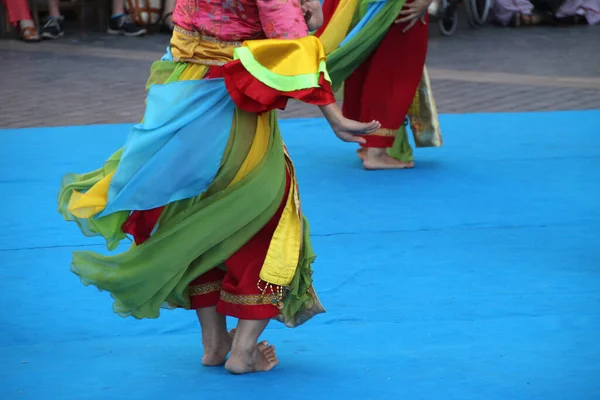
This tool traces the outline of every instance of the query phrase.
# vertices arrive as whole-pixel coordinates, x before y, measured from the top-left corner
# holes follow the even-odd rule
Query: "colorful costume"
[[[403,32],[406,24],[394,24],[405,1],[371,0],[326,0],[323,7],[325,23],[315,34],[321,39],[328,54],[327,66],[336,90],[344,81],[344,96],[343,113],[348,118],[363,121],[379,120],[383,126],[379,131],[366,136],[367,142],[363,147],[388,148],[393,155],[403,161],[412,161],[412,150],[409,145],[404,123],[408,114],[417,147],[442,146],[436,108],[430,88],[428,75],[424,66],[427,50],[428,26],[419,22],[407,32]]]
[[[167,54],[153,65],[148,83],[147,104],[143,122],[132,128],[124,148],[115,153],[99,170],[82,175],[66,175],[59,196],[59,210],[67,220],[77,222],[85,235],[102,235],[111,251],[130,233],[135,241],[127,251],[109,257],[88,251],[74,252],[72,270],[86,283],[112,293],[115,311],[118,315],[140,318],[158,318],[160,308],[198,308],[216,305],[218,312],[242,319],[276,319],[290,326],[297,326],[316,314],[324,312],[313,289],[311,264],[315,257],[311,248],[308,224],[301,211],[294,167],[283,145],[274,109],[285,107],[288,99],[293,98],[318,106],[335,102],[325,66],[325,53],[319,40],[309,35],[297,1],[238,0],[179,0],[173,17],[176,26]]]

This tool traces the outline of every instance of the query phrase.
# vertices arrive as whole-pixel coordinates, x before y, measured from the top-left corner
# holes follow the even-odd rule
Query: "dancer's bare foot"
[[[404,162],[396,159],[388,155],[386,149],[374,148],[367,148],[364,153],[363,164],[364,169],[369,170],[396,169],[409,169],[414,167],[414,162]]]
[[[238,351],[233,351],[225,364],[225,369],[232,374],[244,374],[258,372],[266,372],[271,370],[279,363],[274,346],[270,345],[265,341],[256,344],[250,352]]]
[[[214,344],[210,345],[204,344],[204,354],[202,360],[202,364],[205,366],[220,366],[224,365],[227,359],[227,356],[231,350],[232,346],[233,338],[228,334],[221,339],[219,343]]]
[[[356,150],[358,158],[363,162],[366,156],[366,148],[362,148],[362,147]]]
[[[201,325],[202,333],[202,342],[204,349],[204,354],[202,358],[202,364],[205,366],[220,366],[224,364],[228,354],[231,350],[233,341],[232,337],[227,331],[226,320],[225,316],[216,312],[216,306],[204,308],[196,310]]]

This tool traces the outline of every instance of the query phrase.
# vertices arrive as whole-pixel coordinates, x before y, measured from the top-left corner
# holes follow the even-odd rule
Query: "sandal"
[[[25,42],[30,43],[40,42],[41,38],[37,30],[34,26],[26,26],[28,27],[20,28],[19,31],[20,39]]]
[[[535,12],[531,14],[523,14],[519,12],[516,12],[513,17],[511,24],[514,27],[529,26],[533,26],[540,25],[547,22],[543,15]]]

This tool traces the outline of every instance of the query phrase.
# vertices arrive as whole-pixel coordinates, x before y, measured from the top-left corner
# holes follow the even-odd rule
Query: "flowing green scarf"
[[[337,91],[341,85],[352,73],[357,67],[369,57],[383,39],[385,35],[398,16],[406,0],[388,0],[382,9],[365,25],[363,29],[345,44],[338,48],[328,55],[327,64],[328,71],[333,83],[333,90]],[[350,29],[356,25],[365,14],[368,6],[373,0],[362,0],[357,9]]]

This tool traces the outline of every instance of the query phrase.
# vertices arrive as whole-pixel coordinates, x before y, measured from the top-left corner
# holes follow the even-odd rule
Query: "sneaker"
[[[129,15],[123,14],[124,15],[115,16],[110,19],[108,28],[107,33],[114,35],[137,36],[146,34],[146,29],[138,26],[134,24]]]
[[[43,26],[41,30],[41,37],[44,39],[56,39],[60,37],[64,36],[64,28],[63,30],[64,22],[64,16],[58,17],[49,17],[45,24]]]

